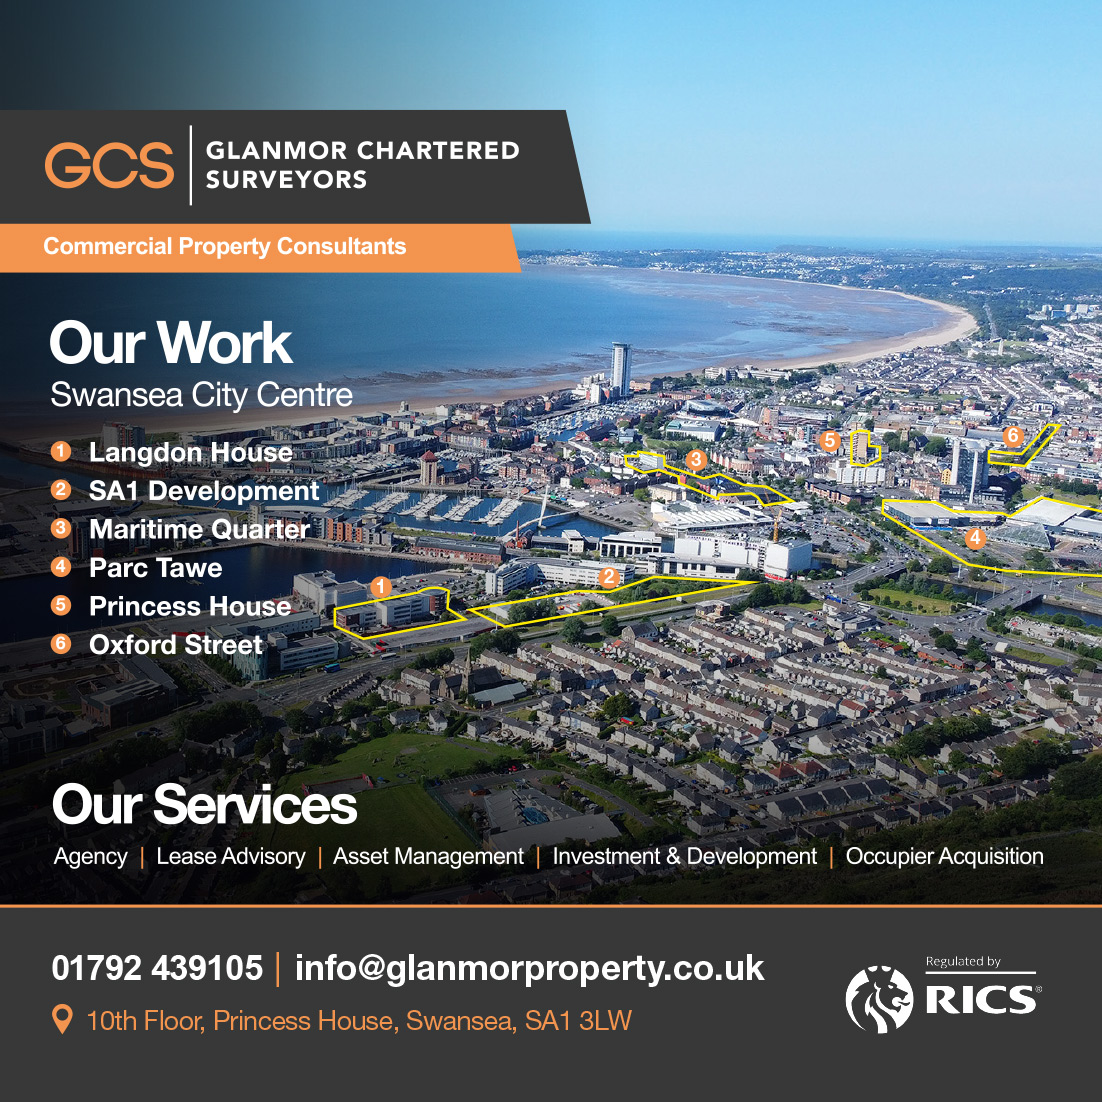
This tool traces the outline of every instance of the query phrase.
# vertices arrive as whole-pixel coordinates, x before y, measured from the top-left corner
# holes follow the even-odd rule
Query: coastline
[[[486,378],[460,386],[460,380],[429,382],[410,375],[408,391],[399,398],[383,398],[342,407],[313,407],[281,416],[279,410],[250,406],[237,415],[225,411],[128,414],[124,411],[105,411],[89,417],[51,418],[49,431],[74,436],[95,433],[105,419],[143,420],[151,432],[191,430],[220,431],[272,424],[299,425],[331,417],[372,416],[395,411],[399,401],[408,401],[416,410],[442,405],[487,405],[561,391],[570,388],[559,375],[544,389],[539,388],[539,368],[533,368],[525,385]],[[671,370],[637,363],[632,377],[645,380],[718,366],[732,368],[753,364],[794,371],[830,363],[852,364],[922,348],[946,344],[968,335],[977,328],[974,317],[962,308],[902,292],[876,289],[876,294],[892,295],[939,309],[945,316],[942,324],[895,336],[847,343],[833,350],[805,356],[716,356],[690,369],[681,367]],[[869,289],[817,282],[733,276],[737,280],[753,278],[755,282],[818,287],[867,293]],[[39,438],[44,430],[43,424],[30,422],[10,440],[16,444]]]
[[[841,354],[826,354],[813,356],[780,358],[758,357],[757,362],[771,366],[795,369],[817,366],[828,363],[853,364],[910,351],[920,348],[941,346],[963,338],[975,331],[977,323],[973,316],[963,308],[902,292],[885,290],[880,293],[893,295],[940,308],[948,315],[944,325],[914,331],[895,338],[888,338],[852,343],[841,347]],[[739,362],[731,358],[717,362],[714,366],[726,366]],[[853,290],[858,288],[843,288],[839,285],[823,285]]]

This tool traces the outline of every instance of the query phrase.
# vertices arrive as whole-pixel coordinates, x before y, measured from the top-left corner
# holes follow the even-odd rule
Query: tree
[[[584,478],[580,476],[573,476],[570,480],[571,486],[576,489],[580,489],[584,488],[585,484]]]
[[[174,721],[174,729],[181,739],[209,744],[226,735],[247,730],[257,730],[263,728],[263,717],[255,703],[235,700],[220,702],[204,710],[179,717]],[[128,769],[120,769],[121,774],[149,763],[143,762]]]
[[[273,750],[269,758],[269,772],[273,781],[278,781],[285,775],[287,768],[287,756],[282,749]]]
[[[366,714],[368,710],[362,701],[357,700],[353,700],[342,705],[337,714],[338,723],[347,723],[354,719]]]
[[[1062,745],[1048,738],[1035,740],[1023,738],[1013,745],[997,751],[1001,768],[1006,779],[1017,780],[1039,776],[1068,761],[1071,756],[1069,751]]]
[[[1035,549],[1028,550],[1024,557],[1025,564],[1030,570],[1048,571],[1052,571],[1054,567],[1052,562],[1042,551]]]
[[[1102,796],[1102,757],[1091,756],[1081,761],[1067,763],[1060,766],[1057,771],[1053,783],[1053,793],[1064,798],[1075,799],[1097,799]]]
[[[471,641],[469,652],[472,660],[476,659],[487,650],[493,650],[506,654],[515,654],[520,644],[521,636],[514,628],[496,630],[486,634],[479,635]]]
[[[428,651],[416,658],[411,664],[412,669],[423,670],[437,669],[452,662],[454,658],[454,652],[451,647],[441,646]]]
[[[570,618],[561,630],[561,637],[563,641],[571,645],[577,644],[585,637],[586,633],[584,626],[578,618]]]
[[[864,429],[870,432],[874,431],[875,425],[874,418],[870,417],[865,419],[863,423]]]
[[[946,554],[939,554],[933,556],[930,560],[928,568],[929,573],[946,574],[951,574],[955,569],[955,565],[952,559]]]
[[[619,634],[620,630],[620,623],[616,616],[611,613],[607,613],[600,621],[601,632],[608,637],[613,637]]]
[[[520,624],[535,620],[539,620],[549,618],[555,614],[555,607],[554,602],[548,599],[528,601],[511,606],[509,612],[509,619],[511,624]]]
[[[297,734],[303,734],[311,728],[311,724],[302,708],[295,707],[288,710],[284,716],[285,721],[290,729]]]
[[[955,653],[957,648],[957,644],[953,635],[948,632],[940,632],[933,640],[935,648],[950,651]]]
[[[949,754],[947,763],[950,769],[955,771],[967,766],[969,761],[968,756],[958,749],[954,749]]]
[[[935,435],[930,437],[924,447],[923,450],[926,455],[937,457],[944,457],[947,453],[947,442],[945,437]]]
[[[650,502],[650,494],[648,489],[644,487],[645,488],[637,488],[633,493],[634,498],[639,501],[645,503]]]
[[[605,700],[600,707],[600,712],[605,718],[612,719],[633,716],[638,712],[638,703],[629,695],[622,692],[617,692]]]

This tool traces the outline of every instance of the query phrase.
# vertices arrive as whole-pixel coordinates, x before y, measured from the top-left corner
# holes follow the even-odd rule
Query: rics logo
[[[883,1034],[895,1031],[907,1021],[913,1009],[913,993],[910,983],[902,973],[890,966],[871,966],[859,972],[850,982],[846,992],[846,1007],[851,1020],[862,1030]]]

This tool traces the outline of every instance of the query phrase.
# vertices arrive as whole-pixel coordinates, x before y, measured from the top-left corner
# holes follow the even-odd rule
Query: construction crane
[[[775,516],[773,531],[773,542],[776,543],[779,539],[779,528],[782,510],[782,506],[778,505]]]

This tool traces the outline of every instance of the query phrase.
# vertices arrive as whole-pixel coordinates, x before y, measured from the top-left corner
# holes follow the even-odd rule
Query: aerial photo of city
[[[186,428],[157,416],[73,424],[63,501],[50,496],[55,425],[9,422],[2,459],[3,729],[0,733],[4,897],[59,902],[692,902],[1065,901],[1097,898],[1097,798],[1102,737],[1102,260],[1069,252],[566,252],[525,254],[525,271],[660,273],[663,279],[816,290],[824,284],[924,307],[917,331],[825,344],[818,354],[713,359],[697,348],[693,369],[666,370],[673,352],[635,347],[626,331],[585,352],[573,383],[525,393],[520,371],[504,396],[458,402],[417,397],[282,421],[260,408]],[[149,817],[65,826],[50,812],[53,791],[71,781],[114,795],[149,793],[169,779],[191,794],[342,793],[356,800],[355,825],[162,824]],[[39,613],[65,579],[69,653],[51,653]],[[268,863],[174,864],[162,855],[211,849],[284,854]],[[892,855],[953,845],[970,855],[947,868],[908,867]],[[142,855],[113,867],[56,861],[71,846]],[[136,504],[96,492],[97,481],[145,486]],[[387,849],[385,865],[353,856]]]
[[[32,271],[0,274],[0,363],[0,904],[439,904],[443,905],[1102,904],[1102,239],[1098,4],[809,2],[555,5],[421,5],[407,14],[362,4],[258,6],[229,33],[207,34],[187,7],[149,17],[188,63],[116,56],[128,39],[110,34],[72,70],[78,91],[28,78],[15,104],[231,114],[331,112],[372,139],[398,139],[402,113],[490,114],[525,163],[524,115],[544,111],[566,121],[589,224],[509,225],[520,271],[417,268],[329,267],[142,266],[140,256],[33,257]],[[226,163],[252,181],[260,226],[187,225],[194,237],[292,233],[279,219],[295,178],[252,153]],[[337,199],[356,214],[324,233],[392,238],[366,161],[363,191],[318,190],[298,207],[323,228]],[[426,231],[440,224],[441,165],[404,161]],[[153,233],[113,182],[105,238]],[[56,210],[80,211],[94,181],[62,183]],[[195,813],[156,814],[161,792]],[[291,804],[345,814],[276,815]],[[470,163],[490,181],[507,162]]]

